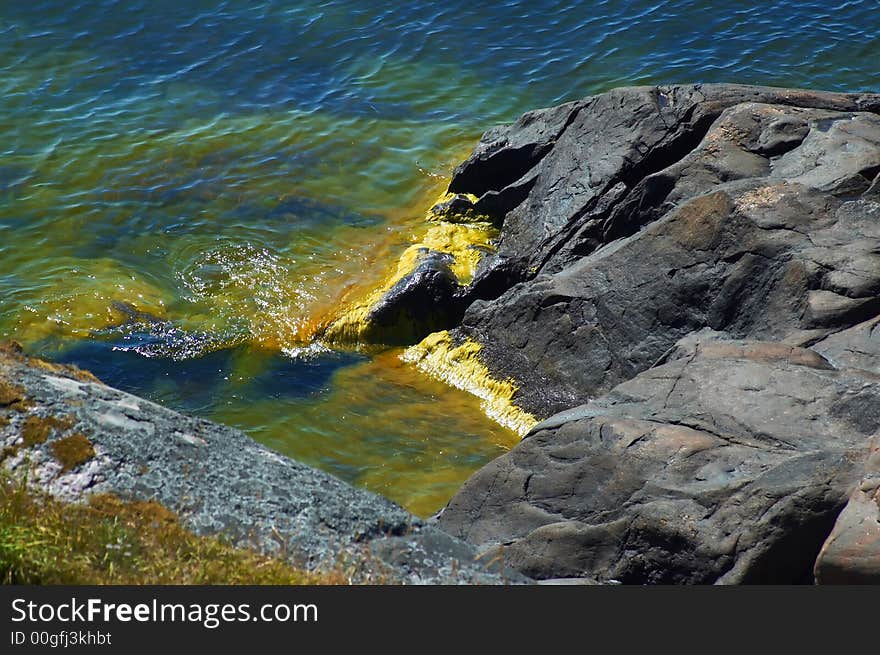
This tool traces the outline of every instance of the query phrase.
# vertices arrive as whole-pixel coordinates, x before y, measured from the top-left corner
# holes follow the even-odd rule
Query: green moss
[[[89,460],[95,456],[94,446],[86,436],[81,433],[74,434],[52,442],[51,449],[54,456],[62,465],[65,472],[73,469]]]
[[[0,582],[19,584],[339,584],[347,581],[343,571],[321,574],[303,571],[285,562],[247,550],[234,548],[216,538],[196,536],[184,528],[175,514],[157,502],[128,502],[111,495],[92,496],[88,504],[65,504],[12,480],[6,475],[0,482]]]
[[[32,447],[46,442],[52,431],[55,430],[62,433],[72,427],[74,423],[74,418],[68,415],[60,418],[52,416],[46,418],[35,415],[31,415],[26,418],[22,426],[21,432],[23,440],[24,447]]]

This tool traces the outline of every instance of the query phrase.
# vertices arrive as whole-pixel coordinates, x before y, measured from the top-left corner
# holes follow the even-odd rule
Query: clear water
[[[0,22],[0,337],[18,339],[34,354],[87,366],[105,381],[183,410],[240,427],[270,446],[391,497],[419,514],[439,508],[470,473],[517,439],[481,415],[476,399],[429,380],[401,364],[395,351],[365,355],[308,348],[309,329],[347,298],[380,279],[395,256],[421,234],[422,215],[483,130],[529,110],[627,84],[728,81],[849,91],[880,90],[880,1],[707,3],[686,0],[595,2],[320,2],[217,0],[1,0]]]

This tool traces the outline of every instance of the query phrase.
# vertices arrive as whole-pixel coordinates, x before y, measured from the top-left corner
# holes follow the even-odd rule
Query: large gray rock
[[[512,378],[520,389],[513,401],[541,418],[585,401],[648,368],[682,336],[707,327],[740,338],[774,339],[804,345],[880,313],[880,197],[869,192],[880,171],[880,122],[878,97],[722,86],[623,89],[553,110],[528,115],[509,128],[489,133],[452,182],[453,189],[483,194],[477,205],[531,179],[528,194],[512,209],[505,208],[499,254],[486,261],[473,293],[484,298],[471,304],[454,336],[483,344],[483,362],[500,379]],[[496,165],[517,179],[503,188]],[[515,167],[508,151],[529,160]],[[522,280],[497,297],[505,283]],[[480,180],[498,190],[483,190]]]
[[[519,445],[471,477],[438,518],[440,526],[534,578],[677,583],[810,582],[814,574],[822,581],[865,580],[876,574],[876,488],[870,452],[880,421],[880,96],[728,85],[627,88],[525,115],[513,125],[490,130],[453,178],[451,191],[479,196],[473,211],[492,215],[503,231],[497,254],[484,260],[470,289],[473,301],[451,338],[480,343],[479,357],[494,377],[515,383],[514,403],[544,420]]]
[[[649,210],[663,203],[665,180],[656,177],[646,184],[645,180],[682,161],[699,145],[725,110],[740,104],[775,106],[784,113],[740,122],[733,127],[746,130],[740,135],[730,134],[744,152],[731,151],[715,161],[740,175],[760,171],[770,158],[778,158],[808,140],[806,157],[820,153],[809,142],[810,122],[816,120],[815,132],[848,127],[834,125],[837,118],[848,120],[853,112],[877,113],[880,108],[880,94],[844,94],[726,84],[622,88],[557,107],[526,113],[516,123],[487,131],[470,157],[456,169],[449,191],[479,196],[476,207],[480,213],[495,215],[505,228],[499,251],[503,258],[516,261],[523,275],[557,267],[611,239],[632,232],[653,215],[632,215],[633,203]],[[711,170],[693,176],[711,184]],[[807,116],[798,116],[801,108],[821,110]]]
[[[841,367],[860,368],[880,375],[880,315],[874,318],[837,333],[833,334],[813,345],[812,349],[821,354],[836,366]]]
[[[685,342],[669,356],[671,361],[642,373],[596,400],[557,415],[535,427],[522,443],[471,477],[438,517],[440,527],[530,576],[541,579],[583,577],[627,583],[788,583],[812,581],[813,562],[859,476],[870,450],[869,437],[880,428],[880,377],[858,369],[838,370],[816,352],[772,342],[718,340],[714,338]]]
[[[27,358],[12,346],[0,347],[0,464],[14,473],[27,473],[29,482],[65,501],[78,502],[93,493],[111,493],[125,499],[156,500],[179,514],[187,527],[199,534],[222,534],[236,544],[283,556],[306,568],[345,566],[360,580],[417,583],[495,583],[525,580],[520,575],[475,560],[473,548],[414,517],[392,502],[271,451],[235,429],[175,413],[158,405],[104,385],[85,372]]]

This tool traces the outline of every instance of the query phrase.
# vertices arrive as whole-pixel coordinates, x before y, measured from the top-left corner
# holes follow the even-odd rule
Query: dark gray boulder
[[[877,572],[877,442],[880,414],[880,94],[842,94],[728,85],[626,88],[523,116],[517,123],[488,131],[470,158],[457,169],[450,190],[478,196],[473,208],[492,215],[503,231],[497,254],[483,262],[470,291],[474,299],[451,338],[478,342],[480,359],[495,378],[514,381],[514,403],[544,420],[516,447],[472,476],[438,517],[439,526],[534,578],[658,583],[823,582],[872,581]]]
[[[500,186],[493,163],[519,177],[509,183],[519,187],[523,175],[534,181],[526,198],[502,215],[503,229],[498,254],[486,262],[473,284],[472,302],[456,333],[483,345],[483,362],[500,379],[512,378],[520,389],[513,402],[542,418],[602,393],[649,367],[681,337],[707,327],[737,338],[773,339],[803,345],[875,316],[880,310],[880,203],[868,192],[880,168],[879,96],[831,94],[724,85],[692,87],[622,89],[543,113],[529,114],[508,129],[491,131],[452,181],[454,190],[484,192],[475,179]],[[510,149],[525,172],[512,165]]]
[[[773,342],[709,340],[684,343],[665,364],[644,372],[600,398],[557,415],[535,427],[520,444],[470,478],[439,516],[439,526],[530,576],[541,579],[583,577],[627,583],[791,583],[812,581],[814,560],[859,476],[870,451],[869,436],[880,428],[880,414],[865,409],[880,406],[880,377],[858,369],[837,369],[813,351]]]
[[[290,459],[254,442],[239,430],[186,416],[107,386],[82,371],[27,358],[13,346],[0,347],[0,465],[15,474],[27,473],[29,482],[64,501],[79,502],[92,493],[112,493],[124,499],[156,500],[179,514],[186,526],[198,534],[220,534],[238,545],[281,556],[309,569],[342,566],[357,580],[414,583],[496,583],[525,581],[520,574],[474,560],[474,548],[445,534],[386,499],[351,486],[330,475]],[[80,448],[76,458],[58,456],[73,446]]]
[[[529,112],[511,125],[488,130],[470,157],[456,169],[449,190],[478,196],[477,211],[495,215],[505,225],[499,252],[504,259],[516,260],[524,277],[555,267],[606,242],[610,236],[621,236],[639,228],[639,216],[622,217],[620,207],[637,201],[656,205],[655,195],[663,195],[661,179],[639,186],[645,179],[683,160],[701,143],[711,127],[726,109],[745,103],[769,105],[796,110],[806,108],[830,112],[828,120],[816,126],[819,131],[833,125],[834,117],[853,112],[876,113],[880,110],[880,94],[845,94],[727,84],[622,88],[552,108]],[[807,138],[808,127],[784,117],[771,117],[752,142],[742,143],[750,153],[734,154],[723,165],[732,169],[755,170],[761,159],[781,156]],[[617,209],[617,218],[609,220]]]
[[[420,254],[414,270],[400,280],[370,309],[364,322],[368,329],[363,339],[392,345],[413,343],[434,331],[445,329],[459,323],[465,307],[457,277],[451,268],[454,259],[451,255],[425,249]]]

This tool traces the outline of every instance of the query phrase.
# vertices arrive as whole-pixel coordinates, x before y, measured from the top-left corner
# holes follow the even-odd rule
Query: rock
[[[450,185],[451,192],[477,195],[476,208],[480,211],[496,204],[506,208],[503,212],[504,232],[499,251],[506,258],[518,260],[525,275],[530,267],[542,271],[555,259],[555,269],[574,255],[583,255],[608,239],[602,235],[611,228],[617,237],[639,229],[618,210],[616,218],[609,220],[616,207],[638,201],[648,209],[661,202],[667,177],[656,174],[679,162],[691,153],[726,109],[742,104],[759,104],[792,111],[766,117],[758,133],[750,120],[731,126],[748,130],[738,147],[714,159],[725,169],[741,175],[760,172],[769,158],[779,156],[806,140],[809,129],[797,114],[802,107],[817,110],[817,130],[846,128],[833,122],[851,112],[877,113],[880,108],[880,94],[840,94],[726,84],[707,85],[622,88],[549,109],[529,112],[512,125],[491,130],[484,135],[471,157],[457,168]],[[696,171],[690,180],[710,184],[712,171]]]
[[[320,328],[315,336],[326,344],[345,347],[365,345],[413,345],[430,334],[457,325],[465,309],[474,298],[474,289],[470,284],[482,260],[494,252],[493,242],[499,230],[485,218],[465,209],[463,214],[458,201],[469,203],[467,198],[453,196],[448,200],[435,206],[435,213],[429,215],[429,227],[419,242],[408,247],[401,255],[396,266],[380,285],[365,293],[355,296],[339,308],[340,312]]]
[[[815,579],[820,584],[880,584],[880,439],[875,437],[871,453],[867,460],[863,476],[837,520],[831,533],[823,545],[815,565]]]
[[[475,561],[473,548],[443,533],[389,501],[265,448],[235,429],[182,415],[105,385],[83,371],[28,358],[14,347],[0,348],[0,463],[14,473],[28,472],[28,481],[64,501],[77,502],[94,493],[111,493],[125,499],[156,500],[179,514],[186,526],[197,534],[223,534],[236,544],[285,557],[306,568],[332,567],[341,564],[352,569],[357,579],[414,583],[494,583],[526,580],[521,575]],[[418,552],[421,556],[400,560],[385,553]]]
[[[437,518],[439,526],[536,580],[583,578],[604,583],[743,583],[869,581],[877,576],[877,490],[872,447],[880,426],[880,95],[830,93],[725,85],[626,88],[527,115],[512,125],[488,131],[470,158],[458,168],[449,190],[476,195],[475,210],[492,214],[503,230],[496,255],[483,262],[472,285],[474,301],[448,339],[471,344],[488,376],[516,386],[511,403],[543,420],[518,445],[471,477]]]
[[[821,354],[836,366],[841,367],[859,368],[880,375],[880,315],[846,330],[833,334],[813,345],[812,349]]]
[[[470,478],[438,517],[438,526],[529,576],[540,579],[583,577],[607,583],[791,583],[812,581],[814,561],[870,454],[869,438],[880,428],[880,413],[866,409],[880,406],[880,377],[859,369],[837,369],[815,351],[773,342],[719,339],[718,335],[683,342],[668,355],[668,362],[643,372],[599,398],[556,415],[536,426],[521,443]],[[835,552],[826,546],[828,568]]]
[[[869,192],[880,168],[880,96],[835,94],[729,85],[624,88],[557,108],[529,113],[512,126],[489,131],[469,159],[458,168],[449,189],[478,196],[475,208],[503,207],[495,217],[504,224],[497,254],[482,263],[468,296],[473,299],[454,335],[483,345],[483,361],[497,379],[512,379],[519,388],[514,403],[541,418],[596,397],[651,366],[680,339],[705,327],[735,337],[808,344],[875,316],[880,310],[880,203]]]
[[[380,342],[395,344],[413,343],[429,333],[447,328],[459,322],[465,308],[459,294],[460,286],[451,268],[454,258],[450,255],[425,249],[413,271],[399,281],[370,308],[365,321],[369,328],[368,337]]]

